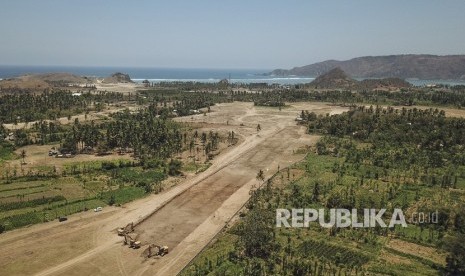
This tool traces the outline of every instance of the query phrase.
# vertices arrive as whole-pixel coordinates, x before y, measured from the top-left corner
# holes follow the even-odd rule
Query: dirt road
[[[7,233],[0,237],[0,275],[155,275],[176,275],[221,229],[224,225],[248,199],[250,188],[259,183],[255,178],[258,170],[262,169],[268,177],[277,170],[278,165],[282,168],[304,157],[294,152],[297,148],[314,143],[316,138],[305,134],[305,129],[296,125],[294,120],[303,108],[323,114],[340,112],[344,109],[323,104],[297,104],[279,111],[273,108],[255,107],[248,103],[233,103],[219,105],[212,108],[213,112],[205,116],[201,115],[179,119],[184,121],[209,124],[213,127],[231,130],[244,138],[242,143],[217,156],[209,169],[160,194],[151,196],[128,204],[123,208],[107,208],[101,213],[87,213],[74,215],[64,224],[53,222]],[[135,233],[145,246],[137,250],[123,246],[122,238],[115,234],[116,229],[132,221],[136,222],[145,219],[136,226]],[[141,255],[148,243],[168,245],[171,253],[162,258],[144,259]],[[261,130],[257,131],[256,125],[261,124]]]

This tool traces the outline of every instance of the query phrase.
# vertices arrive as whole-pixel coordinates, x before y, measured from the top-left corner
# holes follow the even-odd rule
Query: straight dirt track
[[[293,154],[297,148],[314,143],[316,138],[305,134],[304,127],[297,126],[294,120],[302,109],[323,113],[331,113],[342,112],[342,108],[329,106],[324,104],[298,104],[280,111],[270,108],[257,108],[248,103],[231,103],[212,107],[213,112],[205,116],[197,116],[181,119],[189,122],[204,123],[213,128],[225,128],[233,131],[244,138],[242,143],[217,157],[209,169],[158,195],[154,195],[128,204],[123,208],[108,208],[101,214],[88,213],[72,216],[67,224],[60,224],[55,222],[10,232],[0,238],[0,275],[143,275],[175,275],[203,248],[246,201],[251,187],[259,183],[255,178],[259,168],[268,176],[276,172],[278,165],[282,168],[302,158],[302,154]],[[136,226],[135,233],[144,246],[137,251],[122,245],[122,238],[115,234],[116,228],[132,221],[143,221]],[[170,253],[162,258],[146,259],[141,255],[147,244],[153,243],[170,246]],[[257,133],[256,126],[259,122],[262,130]]]

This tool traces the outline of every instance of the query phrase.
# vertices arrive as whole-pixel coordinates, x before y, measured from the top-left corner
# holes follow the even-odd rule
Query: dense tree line
[[[102,153],[102,154],[111,149],[118,148],[125,149],[129,148],[133,150],[136,156],[142,156],[146,155],[155,156],[161,158],[166,158],[181,150],[182,144],[182,136],[179,124],[173,121],[160,118],[155,108],[147,108],[138,112],[132,113],[128,110],[114,114],[112,120],[108,122],[96,123],[92,121],[89,123],[82,123],[76,120],[69,131],[66,134],[62,147],[62,151],[75,153],[87,149],[91,150],[96,149]]]
[[[375,90],[369,89],[347,90],[316,90],[304,85],[297,85],[286,87],[282,87],[278,85],[262,83],[240,84],[233,84],[227,85],[215,83],[161,83],[157,85],[160,87],[151,91],[159,97],[166,98],[178,94],[176,100],[179,100],[183,93],[196,98],[195,93],[210,93],[211,101],[215,103],[231,100],[241,101],[254,102],[258,105],[279,106],[284,102],[309,101],[319,101],[346,104],[362,103],[400,105],[410,106],[415,104],[420,105],[447,105],[459,107],[465,106],[465,86],[461,85],[453,86],[443,86],[439,85],[433,88],[425,87],[419,87],[403,88],[398,91]]]
[[[423,210],[438,211],[440,219],[438,223],[427,228],[431,231],[437,231],[439,240],[446,236],[445,240],[436,245],[444,244],[449,253],[447,269],[453,276],[464,271],[464,251],[459,244],[463,243],[464,216],[462,207],[458,207],[457,203],[435,202],[431,196],[424,198],[420,196],[421,190],[430,187],[437,187],[446,191],[457,188],[458,181],[465,177],[465,119],[446,117],[444,111],[436,109],[401,109],[360,106],[340,115],[326,116],[317,116],[313,113],[303,112],[301,116],[308,124],[308,132],[328,135],[317,143],[316,150],[319,155],[331,155],[345,158],[343,164],[335,164],[333,171],[342,176],[352,172],[353,176],[358,177],[360,186],[365,182],[382,180],[383,182],[394,183],[384,187],[375,184],[373,190],[381,194],[381,198],[367,197],[367,204],[381,209],[388,201],[406,210],[412,204],[407,195],[412,189],[417,192],[413,198],[421,203]],[[361,194],[353,193],[354,185],[350,188],[326,197],[326,207],[357,208],[356,202],[361,199]]]
[[[77,118],[73,124],[64,135],[64,139],[61,150],[65,152],[77,153],[89,151],[104,154],[110,150],[117,149],[121,151],[133,151],[135,156],[141,158],[147,157],[152,158],[166,159],[182,151],[187,149],[191,152],[199,152],[198,144],[200,143],[202,151],[207,155],[218,148],[220,137],[217,132],[202,133],[186,131],[182,125],[164,117],[162,118],[160,109],[151,104],[148,108],[142,109],[136,112],[131,112],[127,110],[113,114],[111,120],[101,122],[97,123],[93,121],[81,123]]]
[[[395,91],[369,90],[364,91],[336,90],[324,91],[300,89],[294,89],[286,90],[278,89],[257,94],[257,101],[267,101],[273,99],[279,99],[286,102],[307,101],[329,102],[337,104],[352,104],[361,103],[378,104],[401,105],[409,106],[414,105],[438,105],[462,107],[465,106],[465,90],[461,89],[433,90],[424,88],[415,88],[408,90]]]
[[[108,103],[123,100],[125,96],[121,93],[107,92],[89,92],[74,94],[70,91],[64,90],[55,90],[49,91],[47,90],[42,93],[35,93],[21,92],[9,94],[3,94],[0,98],[0,122],[6,123],[30,122],[35,120],[54,119],[71,114],[75,114],[82,113],[91,109],[96,110],[101,109],[104,103]]]
[[[445,117],[445,112],[437,109],[429,109],[421,110],[416,108],[410,109],[404,108],[400,109],[376,107],[367,108],[360,106],[340,115],[326,116],[316,116],[312,114],[303,113],[304,120],[308,120],[308,131],[340,137],[348,136],[360,141],[370,143],[371,147],[356,151],[352,150],[347,153],[348,160],[360,160],[361,156],[369,157],[372,163],[380,166],[384,164],[396,167],[402,166],[408,168],[414,165],[435,168],[451,165],[456,166],[465,164],[465,153],[462,149],[465,145],[465,119],[459,118]]]
[[[0,98],[0,122],[5,123],[28,122],[46,119],[55,119],[59,117],[85,112],[91,109],[98,110],[102,108],[104,104],[126,100],[135,101],[141,104],[158,104],[164,107],[178,110],[180,116],[190,115],[190,110],[208,107],[216,103],[235,101],[242,101],[253,102],[258,105],[282,106],[284,102],[307,101],[320,101],[345,104],[364,103],[401,105],[425,104],[448,105],[461,107],[465,105],[465,89],[461,86],[446,87],[433,89],[427,88],[412,88],[400,91],[343,91],[339,90],[329,91],[322,91],[307,89],[299,86],[285,89],[274,85],[258,86],[239,84],[233,86],[203,83],[164,83],[159,87],[133,94],[124,95],[120,93],[108,92],[80,92],[78,96],[67,90],[46,90],[41,93],[34,93],[26,91],[4,94]],[[254,89],[249,92],[245,89]]]

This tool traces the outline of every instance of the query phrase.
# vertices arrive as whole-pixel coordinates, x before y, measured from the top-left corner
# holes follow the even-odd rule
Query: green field
[[[255,191],[246,206],[239,221],[230,228],[225,229],[215,242],[209,246],[183,271],[183,275],[364,275],[439,275],[451,271],[460,271],[462,256],[458,248],[464,227],[463,201],[465,173],[463,145],[465,141],[460,128],[451,129],[446,125],[465,124],[465,120],[444,118],[439,111],[430,110],[413,112],[407,117],[407,113],[389,112],[372,110],[315,118],[308,121],[310,133],[321,133],[326,134],[307,155],[305,160],[276,173],[261,190]],[[407,227],[383,228],[323,228],[316,222],[311,222],[309,228],[275,228],[276,208],[322,208],[327,210],[331,208],[362,209],[367,208],[386,209],[387,218],[397,207],[403,211],[408,223]],[[437,211],[439,219],[436,223],[417,224],[410,220],[415,212],[428,212]],[[454,144],[463,150],[456,151],[444,148],[437,152],[435,145],[440,139],[454,148]],[[407,125],[414,130],[402,130]],[[438,129],[433,135],[429,129]],[[360,132],[372,128],[370,133]],[[412,136],[409,131],[415,132],[417,136]]]
[[[68,164],[64,166],[62,175],[48,175],[35,181],[35,177],[27,176],[10,177],[6,179],[0,180],[0,225],[4,225],[4,230],[10,230],[32,224],[48,221],[75,213],[93,209],[99,206],[112,205],[120,205],[145,196],[156,188],[159,192],[162,188],[161,181],[167,177],[162,169],[145,169],[136,163],[120,160],[115,161],[83,162]],[[147,187],[152,187],[148,192]]]

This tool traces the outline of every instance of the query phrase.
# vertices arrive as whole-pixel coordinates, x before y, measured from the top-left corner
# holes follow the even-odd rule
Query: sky
[[[88,0],[73,1],[69,0],[0,0],[0,65],[43,65],[98,66],[162,67],[179,68],[249,68],[260,69],[291,68],[329,59],[344,60],[360,56],[402,54],[465,54],[465,0],[438,1],[434,0],[399,0],[384,1],[362,0],[347,1],[247,0],[150,1]]]

